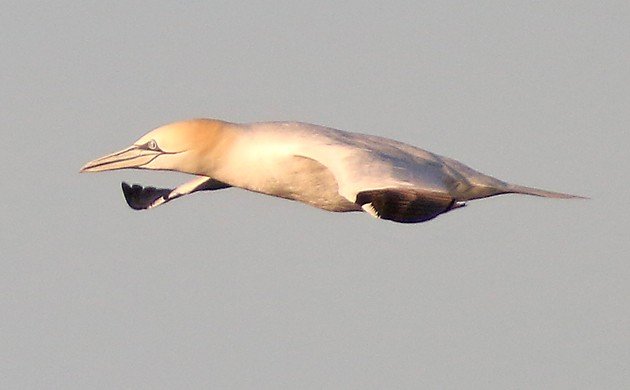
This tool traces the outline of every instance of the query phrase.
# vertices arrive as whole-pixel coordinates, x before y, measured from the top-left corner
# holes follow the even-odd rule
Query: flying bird
[[[149,132],[127,148],[89,162],[81,168],[81,172],[96,172],[128,168],[176,171],[196,175],[194,179],[173,189],[147,187],[122,183],[123,192],[129,207],[138,210],[153,208],[180,197],[199,191],[211,191],[234,187],[305,203],[318,208],[335,212],[364,211],[375,217],[402,223],[416,223],[431,220],[439,215],[464,206],[467,201],[509,193],[524,194],[552,198],[584,198],[579,196],[511,184],[481,173],[455,160],[397,141],[376,136],[353,133],[311,124],[295,122],[268,122],[240,124],[210,119],[195,119],[165,125]]]

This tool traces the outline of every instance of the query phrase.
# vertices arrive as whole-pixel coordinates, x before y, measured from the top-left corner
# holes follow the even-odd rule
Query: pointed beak
[[[120,169],[133,168],[141,168],[152,161],[162,153],[158,150],[149,150],[135,145],[125,149],[105,156],[89,162],[82,167],[80,172],[97,172]]]

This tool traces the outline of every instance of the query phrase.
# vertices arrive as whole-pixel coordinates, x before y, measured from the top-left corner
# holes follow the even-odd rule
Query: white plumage
[[[321,126],[296,122],[275,122],[239,124],[207,119],[196,119],[163,126],[148,133],[128,148],[90,162],[82,168],[82,173],[128,168],[173,170],[201,176],[173,190],[122,184],[125,196],[130,206],[135,209],[151,208],[196,191],[237,187],[266,194],[299,201],[330,211],[365,211],[380,218],[409,223],[425,221],[463,205],[466,201],[506,193],[517,193],[556,198],[580,198],[577,196],[510,184],[478,172],[459,162],[404,143],[381,137],[352,133]]]

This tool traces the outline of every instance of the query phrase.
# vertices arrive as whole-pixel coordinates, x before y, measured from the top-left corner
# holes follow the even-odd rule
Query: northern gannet
[[[501,194],[514,193],[554,198],[583,198],[578,196],[511,184],[481,173],[457,161],[398,141],[371,135],[358,134],[321,126],[296,122],[274,122],[239,124],[210,119],[195,119],[166,125],[146,133],[130,147],[89,162],[81,168],[81,172],[96,172],[129,168],[176,171],[196,175],[194,179],[173,189],[161,189],[121,183],[125,198],[130,207],[137,210],[152,208],[193,192],[237,187],[256,192],[302,202],[321,209],[337,212],[364,211],[375,217],[403,223],[415,223],[427,221],[447,212],[464,206],[467,201]]]

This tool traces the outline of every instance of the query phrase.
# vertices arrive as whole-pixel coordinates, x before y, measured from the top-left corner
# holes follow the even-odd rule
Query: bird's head
[[[229,141],[228,123],[215,120],[203,119],[196,119],[166,125],[151,131],[140,138],[132,145],[122,150],[91,161],[86,164],[81,168],[81,172],[98,172],[110,170],[135,168],[134,169],[169,170],[195,174],[208,174],[207,170],[212,168],[214,155]]]

